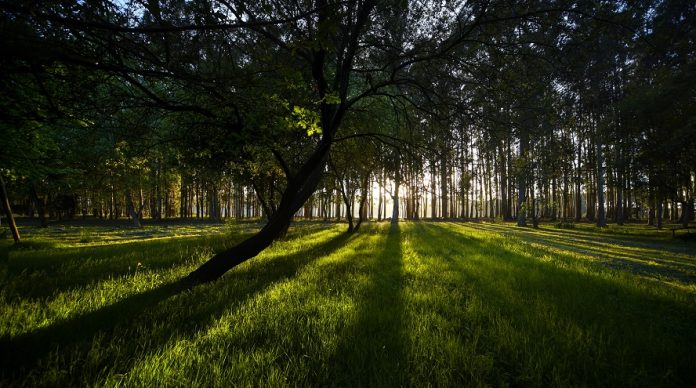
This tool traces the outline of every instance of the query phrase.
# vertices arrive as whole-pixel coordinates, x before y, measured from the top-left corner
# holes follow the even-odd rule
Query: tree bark
[[[605,171],[603,154],[602,145],[602,141],[596,140],[596,154],[597,176],[597,200],[598,204],[597,223],[596,225],[599,227],[606,227],[605,199],[604,189],[605,183]]]
[[[449,204],[448,195],[448,171],[447,167],[448,163],[447,158],[443,152],[442,157],[440,161],[440,193],[441,203],[440,218],[444,219],[448,218],[448,208]]]
[[[510,138],[508,137],[506,141],[506,149],[507,155],[504,168],[507,170],[506,176],[507,184],[507,199],[505,217],[506,220],[512,220],[513,218],[512,213],[514,209],[513,208],[514,195],[512,178],[513,176],[513,172],[511,164],[512,162],[512,156],[510,144]]]
[[[4,180],[1,174],[0,176],[0,200],[8,220],[8,224],[12,234],[15,244],[17,244],[21,242],[20,234],[17,228],[16,224],[11,208]]]
[[[138,228],[142,228],[139,217],[139,212],[135,208],[133,203],[131,194],[130,189],[126,189],[125,195],[126,197],[126,202],[127,210],[132,221],[133,227]]]
[[[383,181],[381,178],[383,176],[384,172],[382,171],[380,176],[380,182],[378,183],[379,187],[379,195],[377,209],[377,220],[379,223],[382,219],[382,208],[384,200],[384,189],[383,185],[384,185]]]
[[[398,223],[399,219],[399,198],[400,180],[399,173],[397,170],[395,181],[395,188],[393,196],[392,195],[393,201],[393,205],[391,223],[394,224]]]
[[[393,224],[398,223],[399,213],[399,196],[397,192],[393,197],[393,206],[392,210],[391,223]]]
[[[691,200],[686,200],[682,202],[682,211],[681,218],[682,226],[686,228],[689,224],[689,222],[693,213],[693,201]]]
[[[661,229],[663,225],[663,204],[662,193],[658,192],[655,207],[656,205],[656,220],[657,224],[656,225],[658,229]]]
[[[656,225],[655,224],[655,200],[656,202],[654,189],[652,185],[653,181],[649,181],[649,196],[648,200],[649,204],[648,218],[647,225],[652,226]]]
[[[617,151],[617,158],[619,162],[617,168],[617,194],[616,221],[618,225],[624,225],[624,189],[625,181],[623,167],[623,160],[620,151]]]
[[[508,194],[507,189],[507,175],[506,168],[507,164],[505,158],[503,147],[501,147],[500,154],[501,161],[500,166],[500,186],[501,194],[500,192],[501,210],[502,217],[505,221],[509,219],[509,213],[507,203],[508,202],[507,198]]]
[[[366,211],[365,210],[365,206],[367,202],[368,190],[368,185],[370,174],[369,172],[362,177],[361,186],[361,196],[359,204],[358,219],[354,228],[352,232],[357,232],[361,225],[364,220]]]
[[[345,170],[339,174],[339,171],[330,159],[328,162],[331,169],[335,172],[337,181],[339,186],[340,194],[346,208],[346,219],[348,223],[348,228],[347,232],[352,233],[354,229],[353,214],[353,193],[350,187],[347,187],[350,182],[347,177],[347,174]]]
[[[431,174],[430,176],[431,180],[430,184],[431,190],[431,218],[436,220],[437,216],[437,210],[438,206],[437,201],[436,170],[434,158],[431,162]]]
[[[353,216],[352,196],[348,194],[343,179],[339,179],[341,193],[346,209],[346,219],[348,223],[348,233],[352,233],[354,229]]]
[[[521,171],[518,171],[518,191],[517,214],[517,226],[524,227],[522,226],[527,226],[526,219],[526,209],[525,209],[527,185],[526,186],[527,174],[527,151],[529,147],[529,135],[526,130],[521,129],[520,138],[520,158],[522,158],[522,164]]]
[[[217,222],[221,222],[221,211],[217,185],[212,182],[208,188],[209,206],[209,216],[212,221]]]
[[[557,179],[555,176],[552,181],[551,192],[552,209],[551,210],[551,219],[552,221],[556,221],[558,217],[558,210],[557,189]]]

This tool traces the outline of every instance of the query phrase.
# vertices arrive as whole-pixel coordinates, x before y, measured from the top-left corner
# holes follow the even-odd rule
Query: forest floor
[[[415,222],[366,224],[358,234],[346,235],[343,224],[312,222],[295,225],[287,237],[215,282],[182,292],[173,284],[217,251],[236,243],[260,226],[256,223],[222,224],[189,223],[147,224],[140,230],[117,225],[62,223],[46,228],[23,227],[24,244],[12,246],[8,236],[0,241],[0,386],[29,385],[89,385],[166,386],[291,385],[352,386],[493,385],[690,386],[696,378],[696,241],[671,238],[671,233],[634,225],[601,229],[581,223],[569,230],[543,224],[539,230],[497,223]]]

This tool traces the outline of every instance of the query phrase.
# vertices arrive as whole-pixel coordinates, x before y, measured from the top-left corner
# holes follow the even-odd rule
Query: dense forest
[[[248,241],[218,255],[194,275],[198,281],[216,278],[233,266],[257,254],[286,231],[293,218],[345,220],[353,231],[366,219],[515,219],[520,226],[551,220],[559,222],[640,222],[661,227],[666,221],[685,224],[694,219],[696,191],[696,4],[690,1],[482,1],[478,2],[344,1],[127,1],[31,2],[2,1],[2,51],[0,83],[0,172],[5,213],[32,217],[45,226],[53,219],[90,217],[107,220],[130,218],[136,228],[144,218],[156,220],[171,218],[263,218],[267,225]]]

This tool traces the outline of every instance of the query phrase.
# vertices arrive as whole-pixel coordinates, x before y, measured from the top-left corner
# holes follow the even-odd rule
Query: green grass
[[[22,247],[0,246],[0,385],[216,386],[243,385],[426,386],[499,385],[690,386],[696,378],[696,245],[630,226],[611,232],[581,225],[569,231],[545,224],[541,229],[519,229],[506,224],[404,223],[398,226],[367,224],[359,234],[344,235],[345,225],[315,223],[292,228],[288,237],[224,276],[220,281],[181,292],[174,283],[218,250],[237,242],[254,229],[247,225],[223,226],[171,226],[166,231],[146,229],[136,236],[120,230],[33,231],[33,243]]]

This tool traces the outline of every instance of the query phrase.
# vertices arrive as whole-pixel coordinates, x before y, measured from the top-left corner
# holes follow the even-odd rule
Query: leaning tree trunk
[[[341,103],[337,106],[326,102],[326,98],[329,92],[329,87],[325,74],[325,67],[327,59],[327,51],[321,48],[311,51],[311,70],[319,96],[323,101],[320,108],[321,113],[320,118],[322,130],[322,137],[311,155],[291,177],[288,173],[288,182],[275,213],[266,225],[256,234],[233,247],[217,254],[190,274],[184,281],[188,286],[216,280],[233,267],[254,257],[272,243],[290,224],[294,213],[299,210],[313,193],[322,177],[335,132],[338,128],[349,106],[346,102],[353,60],[358,48],[358,35],[369,19],[374,3],[366,2],[359,10],[352,29],[354,38],[345,47],[343,59],[334,80]],[[326,10],[319,6],[318,20],[327,19]]]
[[[21,239],[11,208],[5,185],[4,180],[0,174],[0,202],[2,202],[2,205],[7,217],[9,226],[15,243],[20,243]]]
[[[312,194],[321,178],[330,146],[330,140],[322,140],[313,153],[298,171],[294,178],[290,180],[276,211],[268,222],[259,232],[235,246],[219,253],[188,275],[184,281],[190,285],[199,284],[216,280],[229,270],[238,265],[256,256],[287,230],[295,212],[301,208],[305,202]]]

